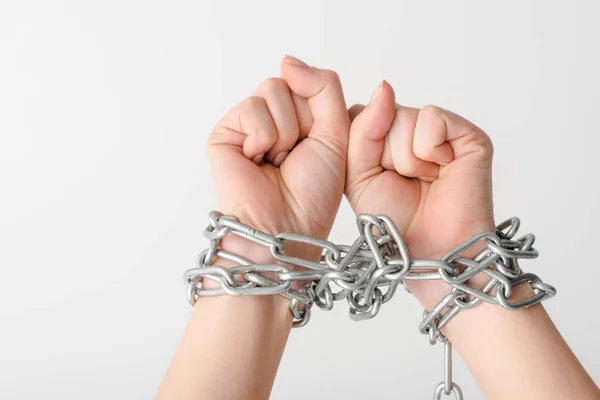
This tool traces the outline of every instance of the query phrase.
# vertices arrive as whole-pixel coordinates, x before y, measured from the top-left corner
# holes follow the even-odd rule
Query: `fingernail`
[[[252,159],[252,162],[258,165],[264,156],[265,154],[264,152],[259,154]]]
[[[288,55],[286,55],[284,59],[284,60],[286,63],[301,67],[308,67],[308,64],[307,64],[300,60],[292,56]]]
[[[282,151],[275,156],[272,163],[274,166],[279,167],[283,162],[287,156],[288,155],[288,151]]]

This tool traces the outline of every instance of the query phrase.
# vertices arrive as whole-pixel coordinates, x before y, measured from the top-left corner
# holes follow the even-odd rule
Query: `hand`
[[[350,122],[338,76],[334,72],[311,67],[292,57],[286,57],[281,64],[282,78],[267,79],[251,96],[229,112],[217,125],[209,139],[208,152],[220,212],[237,216],[241,222],[270,234],[276,234],[283,231],[301,233],[324,239],[328,236],[343,194],[345,178],[347,148]],[[281,296],[217,296],[203,297],[196,304],[189,324],[157,397],[161,399],[217,398],[222,399],[268,399],[292,323],[292,315],[289,310],[289,300]],[[269,250],[228,234],[221,243],[222,248],[258,263],[273,263]],[[285,254],[317,260],[322,250],[313,247],[309,249],[286,244]],[[218,260],[219,265],[228,266],[226,260]],[[233,353],[231,343],[237,344]]]
[[[490,138],[478,127],[452,112],[433,106],[418,109],[396,105],[393,88],[385,80],[375,92],[367,106],[355,105],[349,111],[352,121],[349,144],[346,195],[355,213],[385,214],[392,218],[405,239],[412,258],[437,258],[477,233],[494,230],[491,175],[493,148]],[[437,281],[407,281],[407,286],[427,308],[433,305],[450,289],[445,283]]]
[[[311,67],[299,60],[288,56],[281,62],[281,78],[271,78],[262,83],[253,95],[231,110],[218,124],[210,137],[208,149],[212,174],[220,212],[238,217],[240,221],[273,235],[283,231],[301,233],[323,239],[329,234],[343,194],[349,129],[350,123],[339,78],[335,72]],[[302,257],[319,258],[320,249],[311,249],[309,255],[303,252]],[[238,240],[235,251],[240,252],[239,246],[246,246]]]

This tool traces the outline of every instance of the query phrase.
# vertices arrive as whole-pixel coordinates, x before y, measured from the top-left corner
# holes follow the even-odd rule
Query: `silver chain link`
[[[441,399],[442,394],[463,400],[461,388],[452,380],[452,346],[441,331],[462,309],[470,309],[483,302],[499,305],[507,310],[516,310],[532,306],[555,295],[557,289],[545,283],[536,274],[522,273],[518,260],[538,258],[538,252],[533,246],[536,237],[531,233],[515,239],[520,223],[519,218],[512,218],[498,225],[495,232],[486,232],[478,234],[442,256],[440,260],[411,260],[405,242],[392,220],[388,216],[363,214],[357,217],[359,236],[352,245],[337,245],[331,242],[295,233],[283,233],[273,236],[239,222],[237,218],[212,211],[209,215],[209,223],[202,235],[209,240],[209,247],[200,253],[196,267],[185,272],[184,281],[188,289],[188,300],[193,306],[199,297],[223,295],[280,295],[289,298],[294,327],[302,327],[309,321],[313,304],[324,310],[332,310],[335,301],[346,299],[349,305],[350,319],[357,321],[373,318],[384,304],[392,298],[398,286],[408,280],[443,280],[453,288],[432,310],[425,310],[419,328],[421,333],[427,335],[432,345],[440,341],[445,345],[445,379],[435,388],[434,399]],[[273,258],[281,264],[257,264],[239,255],[228,252],[220,248],[221,239],[231,233],[268,248]],[[296,242],[318,247],[323,252],[318,262],[285,255],[286,243]],[[524,300],[510,302],[514,287],[528,282],[534,290],[534,295]],[[479,289],[469,286],[466,281],[481,273],[488,275],[490,279]],[[473,259],[465,258],[465,254],[482,243],[486,246]],[[219,258],[238,264],[230,268],[212,265]],[[203,288],[202,279],[208,279],[220,284],[214,288]],[[291,288],[295,282],[305,283],[298,289]],[[292,269],[282,264],[302,269]]]

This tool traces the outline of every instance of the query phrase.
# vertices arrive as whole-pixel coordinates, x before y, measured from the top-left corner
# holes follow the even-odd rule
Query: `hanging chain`
[[[459,311],[475,307],[482,302],[499,305],[507,310],[516,310],[529,307],[555,295],[557,289],[544,283],[536,274],[522,273],[518,260],[538,258],[538,252],[533,246],[536,237],[531,233],[514,240],[520,224],[519,218],[512,218],[498,225],[495,232],[480,233],[442,256],[440,260],[411,260],[405,242],[392,220],[388,216],[363,214],[357,217],[359,236],[351,246],[341,245],[295,233],[281,233],[275,236],[256,230],[232,217],[214,211],[209,214],[209,223],[202,235],[209,240],[209,247],[199,254],[196,267],[185,272],[184,281],[188,289],[188,300],[193,306],[199,297],[222,295],[281,295],[289,299],[295,327],[302,327],[309,321],[313,304],[326,311],[332,309],[335,301],[346,299],[349,305],[350,318],[356,321],[373,318],[384,304],[392,298],[398,286],[408,280],[443,280],[452,287],[451,292],[429,311],[425,310],[419,328],[420,332],[428,336],[432,345],[439,341],[445,345],[445,379],[435,388],[434,399],[453,394],[456,400],[463,400],[461,389],[452,379],[452,346],[441,331]],[[220,249],[221,238],[233,234],[268,248],[273,258],[281,264],[257,264],[239,255]],[[322,250],[321,260],[317,262],[285,255],[286,243],[298,242],[318,247]],[[515,286],[527,283],[535,290],[531,297],[520,301],[509,301]],[[489,279],[480,290],[467,285],[467,281],[480,273],[488,275]],[[486,246],[474,259],[465,258],[465,254],[482,243]],[[226,259],[238,265],[230,268],[212,265],[216,259]],[[219,287],[203,288],[202,279],[208,279],[219,283]],[[295,282],[307,283],[298,289],[291,288]],[[282,264],[304,268],[300,270],[291,269]]]

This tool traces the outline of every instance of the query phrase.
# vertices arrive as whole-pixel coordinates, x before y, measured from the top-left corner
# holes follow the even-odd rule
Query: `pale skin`
[[[267,233],[296,232],[324,239],[328,237],[341,200],[345,193],[355,213],[385,214],[393,219],[406,240],[413,258],[438,258],[447,251],[477,233],[494,229],[491,181],[493,148],[490,138],[478,127],[458,115],[437,107],[411,108],[397,105],[392,87],[385,81],[378,85],[367,106],[356,105],[347,110],[339,78],[334,72],[309,66],[289,55],[281,64],[281,77],[264,81],[250,97],[234,108],[218,123],[209,140],[208,151],[220,211]],[[157,395],[157,399],[268,399],[292,324],[288,300],[280,296],[239,297],[222,296],[197,300],[182,340]],[[507,311],[500,307],[484,303],[473,309],[463,311],[446,326],[444,332],[469,368],[486,399],[600,399],[600,391],[573,354],[541,305],[518,311]],[[409,288],[426,308],[431,308],[450,288],[440,281],[412,281]],[[256,262],[274,263],[268,252],[258,246],[228,236],[222,243],[223,248],[243,255]],[[301,246],[286,249],[286,253],[307,259],[318,260],[320,252]],[[515,295],[526,297],[532,289],[522,284]],[[229,261],[217,260],[218,265],[230,266]],[[482,283],[477,276],[471,283],[476,286]]]

